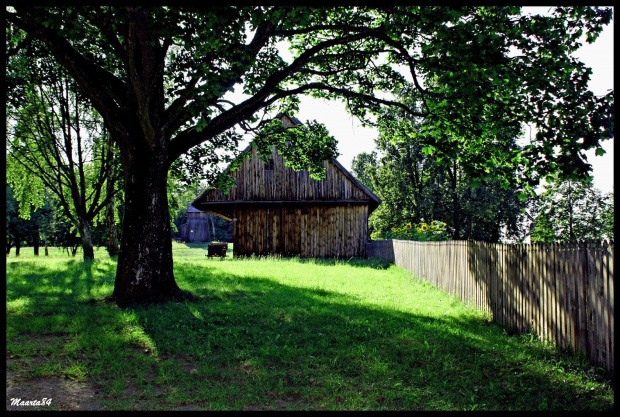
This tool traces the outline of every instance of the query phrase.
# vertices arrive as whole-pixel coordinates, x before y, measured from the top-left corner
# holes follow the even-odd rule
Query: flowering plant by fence
[[[395,239],[421,241],[434,241],[449,240],[450,236],[446,230],[446,223],[434,220],[429,224],[425,223],[415,226],[409,223],[401,227],[394,227],[382,236],[383,239]]]

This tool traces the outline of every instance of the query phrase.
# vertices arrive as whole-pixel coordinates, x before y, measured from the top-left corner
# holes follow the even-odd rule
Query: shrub
[[[385,233],[381,238],[388,239],[396,239],[422,241],[432,241],[449,240],[449,235],[446,229],[446,223],[434,220],[429,224],[423,222],[419,226],[415,226],[409,223],[401,227],[392,227],[390,232]]]

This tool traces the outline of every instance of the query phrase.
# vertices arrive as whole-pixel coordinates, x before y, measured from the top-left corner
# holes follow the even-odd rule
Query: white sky
[[[299,110],[296,116],[303,122],[314,119],[326,126],[331,134],[338,140],[338,150],[341,154],[337,159],[345,168],[350,169],[353,157],[362,152],[370,152],[375,149],[374,140],[378,134],[375,129],[362,127],[358,121],[347,113],[343,103],[302,97]],[[613,17],[611,23],[605,27],[601,34],[594,44],[589,44],[585,42],[575,55],[593,70],[589,86],[590,90],[597,95],[606,94],[609,89],[613,89],[613,65],[614,49],[613,44],[614,22]],[[604,149],[607,153],[602,156],[595,156],[594,151],[590,151],[586,153],[588,161],[592,164],[595,186],[605,193],[613,191],[613,172],[614,168],[613,155],[613,139],[602,143]],[[524,13],[533,12],[544,13],[549,7],[523,7]]]

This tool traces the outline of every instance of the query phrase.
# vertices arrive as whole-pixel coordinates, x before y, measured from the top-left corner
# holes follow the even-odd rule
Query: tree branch
[[[266,105],[265,100],[276,90],[279,83],[300,70],[313,57],[321,51],[336,45],[345,44],[374,36],[376,31],[372,29],[368,29],[355,34],[328,40],[315,45],[304,52],[285,68],[270,75],[263,86],[255,95],[214,118],[205,129],[199,132],[193,127],[178,134],[170,143],[170,154],[168,163],[170,164],[189,149],[231,128],[241,120],[251,116],[255,112]]]
[[[310,83],[292,90],[280,91],[265,102],[266,106],[278,100],[289,96],[299,94],[311,90],[324,90],[349,98],[357,98],[378,104],[392,106],[400,108],[412,115],[418,117],[424,117],[428,116],[428,113],[421,113],[413,110],[401,102],[381,99],[367,94],[356,92],[345,89],[333,87],[322,83]]]
[[[15,6],[17,13],[6,12],[5,15],[8,20],[40,41],[46,46],[58,61],[72,76],[92,101],[95,107],[110,123],[114,128],[122,130],[121,122],[125,116],[120,108],[125,102],[126,87],[124,82],[78,53],[69,42],[56,33],[55,29],[44,27],[41,21],[49,20],[50,16],[43,8],[26,6]]]
[[[8,51],[6,51],[5,58],[8,62],[8,58],[17,54],[21,50],[28,46],[32,43],[33,38],[29,35],[27,35],[25,39],[19,42],[18,43],[15,47],[11,48],[10,47]]]
[[[91,9],[94,14],[94,18],[90,20],[102,33],[108,41],[119,58],[127,65],[128,59],[127,52],[116,35],[116,31],[111,22],[104,14],[99,6],[92,6]]]

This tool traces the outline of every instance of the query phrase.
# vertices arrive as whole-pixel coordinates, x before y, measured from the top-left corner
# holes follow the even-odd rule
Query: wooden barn
[[[209,218],[208,220],[209,213],[197,209],[192,205],[190,204],[187,211],[188,217],[187,223],[179,226],[179,231],[181,235],[181,240],[185,242],[207,242],[211,241],[211,234],[209,230]]]
[[[326,177],[319,181],[311,179],[308,171],[296,171],[284,165],[284,158],[274,149],[268,164],[259,159],[256,148],[248,147],[244,152],[252,157],[245,158],[240,168],[232,172],[237,185],[226,194],[216,189],[207,189],[191,204],[197,208],[234,221],[233,240],[233,255],[265,255],[270,254],[297,255],[305,257],[365,257],[365,245],[368,239],[368,216],[382,202],[342,166],[337,160],[325,161]],[[294,127],[299,121],[284,115],[279,115],[286,127]]]

